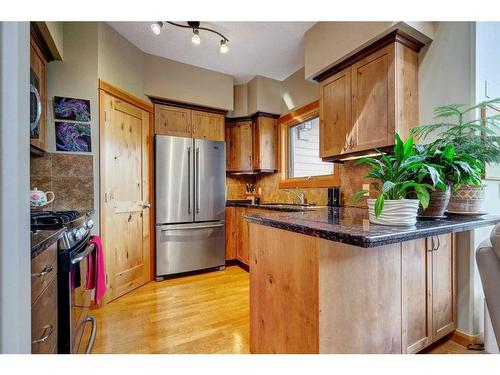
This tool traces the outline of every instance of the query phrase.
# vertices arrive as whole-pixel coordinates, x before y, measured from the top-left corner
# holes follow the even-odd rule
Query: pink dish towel
[[[89,289],[94,289],[95,287],[94,302],[95,304],[99,304],[106,291],[105,272],[103,254],[102,242],[100,236],[93,236],[89,242],[96,246],[96,251],[91,253],[89,257],[86,288]]]

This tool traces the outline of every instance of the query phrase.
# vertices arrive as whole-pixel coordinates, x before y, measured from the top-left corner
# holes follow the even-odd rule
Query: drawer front
[[[33,317],[31,319],[32,323],[32,354],[50,354],[54,352],[54,349],[57,345],[57,280],[53,277],[52,280],[32,306],[31,312]]]
[[[32,260],[31,267],[31,300],[33,304],[38,297],[50,282],[55,279],[57,272],[57,242],[56,242]]]

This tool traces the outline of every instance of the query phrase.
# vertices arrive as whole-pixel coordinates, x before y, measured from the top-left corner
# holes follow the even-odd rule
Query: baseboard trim
[[[237,259],[229,259],[231,260],[226,260],[226,266],[234,266],[234,265],[238,266],[248,272],[249,272],[249,266]]]
[[[479,335],[470,335],[459,330],[455,330],[455,331],[449,334],[448,333],[448,338],[453,341],[465,347],[466,347],[471,344],[479,344]]]

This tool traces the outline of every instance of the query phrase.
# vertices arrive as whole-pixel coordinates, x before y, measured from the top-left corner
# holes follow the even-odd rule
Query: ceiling
[[[304,34],[315,22],[201,22],[201,26],[212,28],[226,36],[229,40],[229,51],[226,55],[219,52],[220,36],[200,30],[201,45],[194,45],[191,41],[192,31],[167,24],[164,24],[161,35],[154,35],[150,29],[151,22],[109,22],[110,26],[144,52],[234,76],[236,84],[246,83],[256,75],[282,80],[304,66]]]

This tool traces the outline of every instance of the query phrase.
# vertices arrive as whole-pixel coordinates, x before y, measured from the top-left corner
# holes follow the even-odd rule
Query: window
[[[292,188],[325,187],[339,186],[339,181],[338,174],[333,163],[323,162],[320,157],[320,143],[319,134],[320,130],[319,111],[319,102],[315,101],[283,116],[279,119],[280,139],[280,144],[279,148],[281,179],[278,187],[285,189]]]
[[[323,162],[319,156],[319,117],[316,116],[298,124],[289,127],[288,140],[289,138],[288,149],[289,154],[288,161],[288,174],[289,178],[293,178],[315,176],[327,175],[332,173],[332,163]]]

